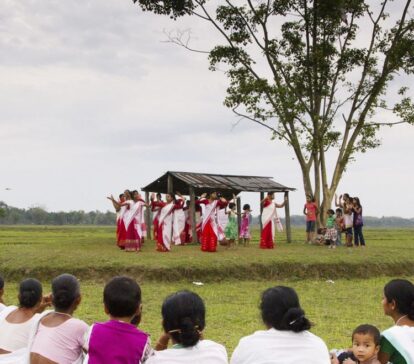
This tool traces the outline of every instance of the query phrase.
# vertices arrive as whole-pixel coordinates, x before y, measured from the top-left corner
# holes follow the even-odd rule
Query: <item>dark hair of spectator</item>
[[[243,206],[243,210],[246,211],[246,210],[250,210],[250,205],[248,204],[244,204]]]
[[[4,289],[4,283],[5,283],[3,278],[2,277],[1,275],[0,278],[0,290],[3,289]]]
[[[200,339],[200,335],[205,326],[205,306],[201,297],[191,291],[183,290],[184,291],[179,291],[167,297],[162,306],[163,325],[165,332],[169,333],[175,342],[187,347],[191,347],[197,344]]]
[[[354,339],[354,335],[357,334],[363,334],[372,336],[373,339],[376,346],[379,346],[380,344],[381,335],[380,332],[375,326],[367,324],[364,324],[359,326],[353,331],[352,336],[352,340]]]
[[[263,321],[267,326],[275,328],[277,330],[286,331],[301,332],[310,329],[311,325],[310,321],[305,317],[305,313],[300,306],[298,296],[293,288],[282,286],[277,286],[268,289],[263,292],[261,300],[260,308]]]
[[[20,284],[19,289],[19,303],[20,307],[28,308],[32,308],[36,306],[42,299],[42,285],[38,280],[31,278],[23,280]]]
[[[410,281],[403,279],[394,279],[387,283],[384,288],[384,296],[390,304],[393,300],[395,302],[397,311],[402,315],[406,315],[410,320],[414,320],[414,285]]]
[[[76,277],[70,274],[63,274],[53,279],[52,284],[52,303],[56,310],[60,311],[64,311],[69,309],[80,296],[80,286],[78,281]]]
[[[119,276],[111,279],[105,286],[103,295],[104,303],[110,315],[114,317],[129,317],[135,314],[141,302],[141,290],[136,281],[128,277],[123,276]]]

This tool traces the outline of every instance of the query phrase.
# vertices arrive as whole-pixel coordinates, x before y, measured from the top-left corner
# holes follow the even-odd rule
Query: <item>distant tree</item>
[[[414,122],[414,105],[407,93],[411,78],[400,78],[402,85],[397,91],[389,87],[395,75],[412,75],[414,68],[414,12],[410,0],[394,2],[390,0],[224,0],[219,2],[206,0],[132,0],[144,10],[176,18],[187,15],[208,23],[221,35],[222,42],[209,52],[210,70],[223,69],[230,80],[224,104],[238,115],[268,129],[275,138],[283,141],[292,148],[301,169],[305,193],[314,195],[321,208],[322,221],[346,168],[359,152],[363,153],[380,145],[377,135],[381,127]],[[169,36],[171,41],[193,51],[185,32]]]

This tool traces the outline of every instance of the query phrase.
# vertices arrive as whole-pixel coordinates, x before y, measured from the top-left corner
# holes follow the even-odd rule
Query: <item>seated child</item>
[[[133,279],[123,276],[119,276],[112,279],[107,283],[104,289],[104,299],[105,313],[111,318],[106,322],[93,324],[86,336],[84,349],[88,352],[88,364],[102,364],[109,363],[114,364],[121,363],[130,364],[143,363],[152,353],[152,349],[150,343],[149,335],[136,328],[141,321],[141,290],[138,284]]]
[[[314,243],[317,245],[325,245],[326,243],[325,239],[325,235],[327,230],[326,228],[318,228],[317,230],[317,234],[314,240]]]
[[[4,289],[4,280],[0,275],[0,313],[6,306],[3,301]]]
[[[366,324],[358,326],[353,332],[352,337],[352,349],[349,351],[340,352],[338,356],[334,355],[332,359],[332,364],[381,364],[377,357],[377,355],[380,349],[380,331],[374,326]]]
[[[335,214],[334,210],[330,209],[327,212],[328,218],[327,216],[325,238],[327,245],[329,242],[329,248],[336,248],[337,232],[335,226]]]

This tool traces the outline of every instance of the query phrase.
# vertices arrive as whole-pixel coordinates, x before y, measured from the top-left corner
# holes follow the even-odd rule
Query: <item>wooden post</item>
[[[263,208],[262,203],[263,198],[264,200],[264,192],[260,192],[260,205],[259,203],[260,208],[259,223],[260,230],[259,237],[263,228],[262,223],[262,218],[261,220]]]
[[[291,229],[290,213],[289,198],[289,193],[290,192],[286,191],[284,193],[284,198],[286,198],[288,199],[285,206],[285,216],[286,226],[287,242],[290,243],[292,242]]]
[[[172,194],[174,193],[173,184],[173,176],[169,174],[168,173],[167,182],[167,193]]]
[[[145,216],[147,231],[147,239],[150,240],[152,239],[151,232],[152,232],[151,223],[151,211],[150,207],[146,207]],[[145,191],[145,198],[146,204],[150,204],[149,193],[148,191]]]
[[[237,221],[238,231],[237,229],[238,235],[238,244],[241,244],[240,234],[241,224],[241,198],[239,197],[237,197],[235,203],[236,201],[237,215]]]
[[[192,242],[197,244],[198,240],[196,230],[196,222],[195,203],[195,193],[194,188],[193,186],[189,186],[190,204],[190,209],[189,214],[190,212],[190,217],[192,233]]]

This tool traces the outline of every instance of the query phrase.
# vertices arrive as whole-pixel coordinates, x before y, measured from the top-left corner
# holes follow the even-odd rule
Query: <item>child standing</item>
[[[332,360],[332,364],[381,364],[377,357],[377,355],[380,349],[380,340],[381,336],[379,330],[374,326],[366,324],[358,326],[353,332],[352,337],[352,347],[351,351],[345,351],[336,358],[335,354]]]
[[[335,213],[331,208],[327,212],[328,218],[327,216],[326,226],[326,230],[325,239],[328,244],[329,242],[329,248],[336,248],[337,233],[335,225],[336,220]]]
[[[335,226],[337,234],[337,238],[336,243],[337,246],[341,246],[342,244],[342,233],[344,229],[345,225],[344,226],[344,221],[341,208],[337,208],[336,211]]]
[[[230,202],[228,206],[229,206],[229,210],[225,212],[228,216],[228,222],[226,226],[224,231],[227,242],[227,248],[231,247],[231,245],[234,245],[237,238],[238,237],[236,216],[237,216],[236,208],[236,204],[232,202]]]
[[[131,278],[120,276],[112,279],[104,288],[104,299],[105,313],[109,315],[110,320],[103,323],[95,323],[90,329],[85,344],[85,349],[88,353],[89,357],[88,364],[121,363],[129,364],[145,362],[152,352],[149,335],[135,327],[140,323],[142,306],[141,303],[141,290],[138,284]]]
[[[360,201],[358,197],[354,197],[353,200],[353,222],[354,236],[354,240],[355,246],[359,246],[360,243],[362,247],[365,247],[365,241],[362,230],[363,227],[362,208]]]
[[[252,217],[251,214],[250,205],[246,203],[243,207],[243,212],[241,216],[240,238],[243,239],[244,246],[247,246],[250,242],[251,237],[250,228],[251,221]]]
[[[318,208],[315,202],[315,198],[307,194],[306,199],[306,205],[305,203],[303,212],[306,216],[306,243],[312,244],[312,241],[313,243],[316,224],[316,217],[318,212]]]

